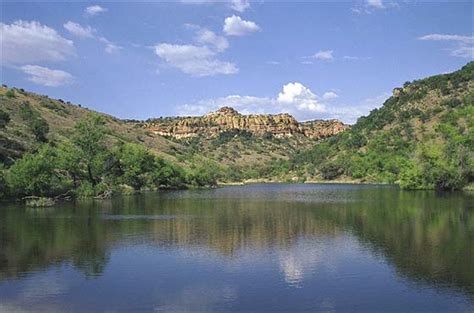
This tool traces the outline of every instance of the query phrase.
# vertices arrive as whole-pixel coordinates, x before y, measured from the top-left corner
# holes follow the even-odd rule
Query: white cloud
[[[225,19],[223,29],[226,34],[230,36],[242,36],[256,32],[262,30],[255,22],[243,20],[238,16],[234,15]]]
[[[122,49],[123,48],[115,44],[107,39],[103,37],[99,37],[98,40],[103,43],[105,44],[105,51],[110,54],[116,53]]]
[[[363,57],[353,56],[349,56],[345,55],[347,56],[343,56],[343,60],[352,61],[366,60],[370,60],[372,58],[370,57]]]
[[[85,27],[84,27],[79,24],[75,23],[71,21],[69,21],[63,25],[66,30],[72,34],[81,38],[94,38],[94,36],[95,30],[89,26]]]
[[[248,0],[232,0],[231,3],[231,7],[232,9],[241,13],[245,11],[246,9],[250,7],[250,4]]]
[[[250,1],[248,0],[229,0],[225,1],[207,0],[180,0],[180,2],[184,4],[201,5],[221,4],[225,4],[229,6],[232,9],[240,13],[244,12],[244,11],[250,7]]]
[[[367,0],[366,3],[369,6],[374,8],[381,9],[385,7],[382,1],[383,0]]]
[[[213,32],[207,29],[203,28],[197,31],[195,39],[198,43],[205,45],[205,44],[209,44],[215,47],[218,51],[222,51],[226,50],[229,46],[228,40],[225,37],[217,35]]]
[[[238,69],[234,63],[226,62],[216,59],[216,55],[217,53],[211,50],[206,46],[184,45],[177,45],[165,43],[155,45],[155,54],[158,56],[171,66],[179,69],[184,73],[199,77],[206,76],[210,76],[220,74],[234,74],[238,72]]]
[[[61,61],[75,55],[75,50],[73,42],[62,37],[53,29],[38,22],[34,21],[29,22],[20,20],[10,24],[0,23],[0,45],[2,48],[2,63],[13,64],[26,64],[41,61]]]
[[[225,106],[229,106],[234,108],[242,114],[268,114],[289,113],[299,121],[319,119],[338,119],[346,123],[355,123],[358,118],[369,113],[372,109],[380,107],[391,94],[389,93],[384,93],[376,97],[364,99],[355,105],[350,105],[339,103],[333,103],[334,95],[331,95],[332,99],[325,99],[331,91],[324,93],[323,97],[319,97],[307,87],[298,82],[294,82],[283,85],[281,92],[274,97],[262,97],[234,95],[212,99],[205,99],[194,103],[181,105],[177,107],[177,114],[187,116],[203,115],[216,110],[221,107]]]
[[[110,41],[104,37],[100,36],[96,36],[96,30],[88,26],[86,27],[74,22],[69,21],[64,24],[64,28],[72,34],[81,38],[95,39],[104,44],[105,48],[104,47],[105,52],[111,54],[116,53],[123,48]]]
[[[85,14],[89,16],[94,16],[107,11],[109,10],[98,5],[92,5],[94,6],[90,6],[85,9]]]
[[[474,36],[453,35],[449,34],[427,34],[429,35],[422,36],[418,38],[419,40],[440,41],[454,41],[466,43],[474,43]]]
[[[474,36],[470,36],[447,34],[429,34],[424,36],[418,37],[419,40],[428,41],[444,41],[451,42],[455,45],[448,49],[451,53],[452,56],[465,58],[474,59]]]
[[[329,91],[330,92],[325,92],[323,95],[323,99],[326,100],[330,100],[335,99],[339,97],[335,92]]]
[[[332,60],[334,59],[333,54],[333,50],[326,50],[324,51],[320,51],[311,56],[311,58],[322,60]]]
[[[451,53],[452,56],[467,58],[474,59],[474,47],[472,46],[461,46],[452,50]]]
[[[317,101],[316,96],[311,90],[298,82],[294,83],[289,83],[283,86],[283,90],[279,94],[277,100],[280,103],[285,104],[289,104],[296,107],[299,111],[321,112],[325,112],[325,106]]]
[[[298,119],[303,120],[318,118],[324,116],[327,111],[326,106],[317,100],[318,97],[308,88],[298,82],[285,84],[280,92],[275,98],[234,95],[212,99],[205,99],[192,104],[186,104],[178,107],[176,112],[180,115],[201,115],[216,110],[221,107],[226,106],[231,106],[243,114],[266,114],[289,113]]]
[[[72,83],[74,78],[70,73],[60,70],[55,70],[40,66],[36,65],[25,65],[20,68],[25,73],[29,75],[28,80],[36,84],[45,86],[50,87],[55,87]]]

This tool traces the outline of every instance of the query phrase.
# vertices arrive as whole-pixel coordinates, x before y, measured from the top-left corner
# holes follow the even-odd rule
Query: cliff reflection
[[[318,250],[332,248],[324,246],[324,238],[341,239],[349,233],[373,252],[386,258],[400,273],[416,281],[457,286],[472,295],[474,282],[474,227],[473,196],[465,194],[438,195],[430,192],[403,192],[393,188],[378,188],[313,190],[305,186],[302,190],[279,190],[270,193],[222,190],[152,193],[139,196],[116,198],[110,201],[65,204],[50,210],[29,210],[14,204],[0,208],[0,279],[14,279],[56,264],[68,262],[87,276],[99,275],[105,270],[114,246],[141,243],[173,249],[185,249],[189,247],[206,247],[227,258],[235,258],[240,251],[258,251],[264,249],[273,249],[278,252],[280,266],[287,282],[298,284],[304,275],[305,262],[317,263],[324,254],[318,255]],[[308,246],[292,249],[302,241]],[[332,262],[325,260],[326,266]]]

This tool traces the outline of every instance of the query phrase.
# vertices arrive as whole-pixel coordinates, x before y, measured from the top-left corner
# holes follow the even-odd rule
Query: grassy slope
[[[167,159],[172,160],[176,158],[171,155],[185,148],[164,138],[141,129],[133,127],[111,116],[102,113],[98,113],[69,103],[65,103],[61,100],[55,100],[44,96],[22,91],[18,89],[14,89],[15,97],[7,97],[6,95],[8,88],[0,87],[0,109],[8,113],[11,119],[7,126],[0,134],[0,155],[3,161],[9,162],[10,157],[14,159],[19,157],[25,152],[30,151],[34,151],[39,145],[29,126],[30,121],[21,115],[21,104],[28,103],[35,114],[46,121],[49,127],[49,132],[47,136],[49,141],[63,141],[67,140],[71,137],[75,123],[93,112],[102,115],[106,122],[106,126],[109,131],[107,138],[108,145],[120,140],[127,142],[141,143],[157,154]]]
[[[405,84],[403,88],[395,89],[393,96],[388,99],[380,109],[375,109],[367,117],[361,117],[351,129],[332,138],[308,151],[296,155],[290,162],[289,168],[294,172],[312,179],[354,180],[372,182],[398,182],[407,169],[415,171],[420,165],[420,171],[428,173],[437,167],[445,167],[454,171],[460,170],[460,167],[472,167],[474,131],[474,62],[471,62],[458,71],[448,74],[439,75]],[[456,163],[460,157],[464,158],[463,164]]]

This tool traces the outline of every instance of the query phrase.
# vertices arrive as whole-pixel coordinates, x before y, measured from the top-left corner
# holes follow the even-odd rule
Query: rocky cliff
[[[173,137],[179,139],[201,136],[215,137],[224,132],[231,130],[236,130],[246,131],[258,136],[262,136],[271,135],[278,138],[289,137],[299,135],[316,140],[332,136],[348,128],[348,126],[337,120],[318,120],[300,123],[293,117],[287,113],[271,115],[242,115],[234,109],[229,107],[223,107],[216,111],[199,117],[179,117],[152,119],[144,123],[138,123],[139,126],[146,128],[159,135]]]

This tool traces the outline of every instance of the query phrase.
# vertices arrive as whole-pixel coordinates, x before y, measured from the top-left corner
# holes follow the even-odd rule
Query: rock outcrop
[[[289,137],[300,135],[316,140],[334,135],[350,127],[337,120],[318,120],[299,123],[294,117],[287,113],[271,115],[262,114],[260,115],[242,115],[234,109],[229,107],[223,107],[216,111],[199,117],[170,117],[166,118],[152,119],[138,125],[148,129],[157,134],[164,136],[173,137],[179,139],[189,138],[200,136],[217,137],[220,133],[232,130],[236,130],[247,131],[257,136],[262,136],[271,135],[278,138]]]

